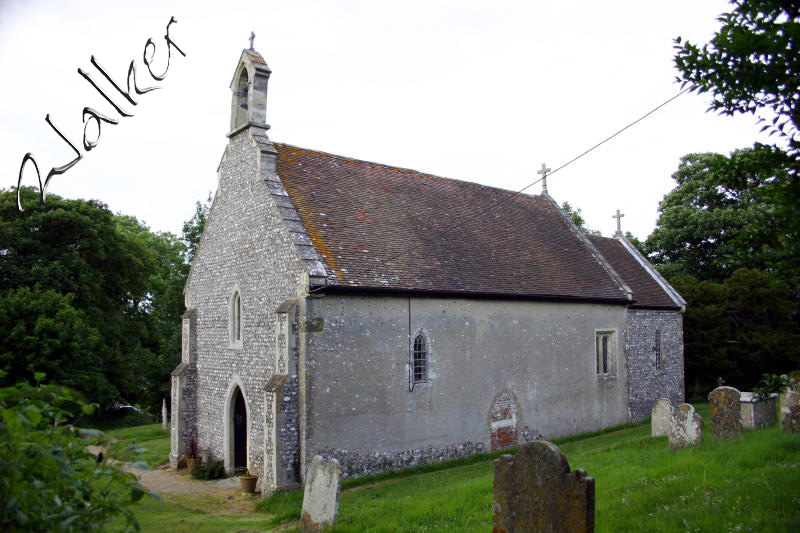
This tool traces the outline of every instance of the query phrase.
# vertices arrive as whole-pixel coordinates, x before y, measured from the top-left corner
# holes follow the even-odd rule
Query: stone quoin
[[[683,402],[682,298],[620,233],[611,238],[587,237],[548,194],[516,196],[483,218],[459,225],[479,205],[490,205],[510,195],[508,191],[274,142],[267,136],[267,89],[272,71],[258,52],[250,48],[241,51],[230,85],[232,95],[229,140],[218,169],[218,186],[185,290],[182,361],[172,374],[171,463],[176,466],[194,438],[202,455],[223,459],[228,469],[245,468],[258,475],[263,494],[300,484],[314,456],[337,459],[344,478],[437,461],[601,428],[646,416],[658,397]]]

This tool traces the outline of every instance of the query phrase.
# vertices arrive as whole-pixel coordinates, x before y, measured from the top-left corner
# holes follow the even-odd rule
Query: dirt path
[[[128,468],[126,466],[126,470],[136,475],[142,485],[152,492],[160,494],[170,494],[174,495],[191,494],[201,494],[221,496],[233,495],[236,487],[232,486],[229,490],[223,490],[211,483],[193,479],[190,476],[181,474],[172,469],[157,469],[146,471]]]
[[[255,498],[242,496],[237,477],[211,481],[202,481],[191,478],[185,470],[180,473],[169,467],[159,467],[152,470],[140,470],[126,466],[124,470],[133,473],[142,485],[150,491],[163,496],[205,496],[213,500],[224,501],[230,501],[229,510],[234,512],[253,511]],[[87,450],[96,455],[104,449],[100,447],[90,446]]]

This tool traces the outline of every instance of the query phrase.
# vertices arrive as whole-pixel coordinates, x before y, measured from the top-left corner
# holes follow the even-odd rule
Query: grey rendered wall
[[[219,185],[187,287],[187,306],[196,310],[196,430],[198,446],[203,455],[229,460],[231,453],[227,431],[230,415],[226,413],[235,384],[241,386],[247,404],[248,420],[248,468],[261,476],[262,481],[270,482],[273,472],[263,472],[265,455],[271,453],[273,443],[264,440],[265,426],[270,423],[272,394],[265,393],[264,384],[272,376],[275,350],[274,311],[280,303],[298,294],[298,287],[307,285],[305,269],[271,193],[268,180],[276,180],[266,137],[255,138],[248,128],[232,136],[219,170]],[[229,302],[235,289],[240,290],[242,313],[242,348],[231,348],[229,341]],[[285,387],[289,400],[282,403],[284,412],[296,409],[296,374]]]
[[[683,347],[682,314],[673,311],[638,310],[630,309],[628,316],[628,335],[626,341],[626,350],[629,359],[630,405],[631,418],[636,421],[649,415],[655,400],[662,397],[668,398],[676,406],[684,401],[684,370]],[[664,366],[663,370],[657,371],[655,365],[655,330],[660,328],[661,334],[662,355]]]
[[[628,421],[628,377],[622,349],[627,310],[621,305],[489,301],[483,300],[389,297],[329,296],[307,299],[308,318],[321,318],[321,330],[307,333],[307,457],[320,453],[338,457],[348,475],[358,475],[393,467],[444,459],[490,448],[490,411],[496,398],[505,391],[518,401],[518,426],[548,438],[591,430]],[[431,348],[429,382],[408,390],[409,338],[421,330],[426,334]],[[596,376],[594,343],[596,330],[616,330],[616,377]]]

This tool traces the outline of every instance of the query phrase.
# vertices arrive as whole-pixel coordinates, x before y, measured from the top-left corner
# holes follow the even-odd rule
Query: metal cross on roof
[[[537,171],[537,174],[542,174],[542,194],[548,194],[547,187],[547,183],[546,179],[547,173],[551,171],[551,169],[546,167],[545,163],[542,163],[542,165],[541,170]]]
[[[250,41],[250,45],[249,49],[251,50],[255,49],[253,47],[254,37],[255,39],[255,34],[252,30],[249,39]]]
[[[616,215],[612,216],[613,219],[614,217],[617,221],[617,234],[622,234],[621,229],[621,218],[625,216],[624,214],[621,214],[619,209],[616,210]]]

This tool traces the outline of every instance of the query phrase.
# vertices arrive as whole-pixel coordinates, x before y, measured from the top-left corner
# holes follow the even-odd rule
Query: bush
[[[76,399],[69,389],[48,385],[31,386],[25,382],[0,390],[0,503],[0,532],[107,532],[113,522],[123,531],[138,531],[138,524],[129,506],[148,492],[136,481],[136,477],[109,464],[101,454],[95,456],[86,451],[87,444],[105,445],[101,431],[75,428],[73,422],[81,411],[89,413],[91,408]],[[133,468],[149,469],[149,465],[134,461]],[[44,378],[40,373],[35,378],[40,381]]]
[[[192,471],[191,476],[196,479],[203,480],[209,480],[220,479],[228,477],[227,473],[225,469],[223,460],[210,459],[207,461],[202,463]]]

